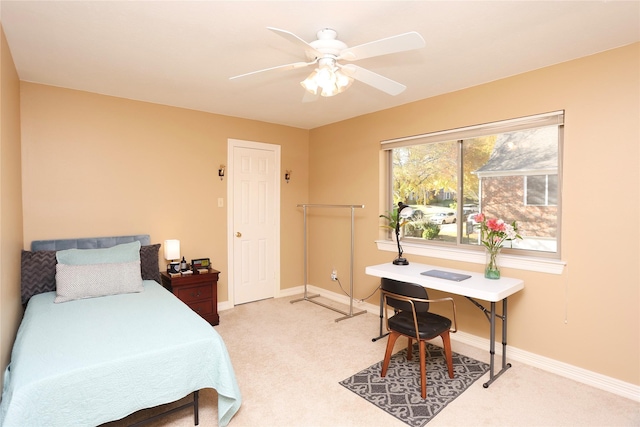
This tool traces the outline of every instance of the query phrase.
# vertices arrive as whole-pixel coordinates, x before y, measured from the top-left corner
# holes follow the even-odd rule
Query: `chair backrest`
[[[394,279],[382,278],[381,281],[381,289],[384,291],[408,297],[424,299],[428,299],[428,294],[426,288],[420,285],[412,283],[393,280]],[[389,295],[386,296],[387,304],[395,309],[403,311],[412,311],[411,305],[409,302],[396,299]],[[429,303],[419,302],[414,302],[416,312],[427,312],[429,309]]]

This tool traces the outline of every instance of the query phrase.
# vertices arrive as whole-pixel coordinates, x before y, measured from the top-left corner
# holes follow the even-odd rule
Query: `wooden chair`
[[[426,399],[426,342],[438,336],[442,338],[449,377],[454,379],[450,338],[450,332],[454,333],[457,331],[455,302],[451,297],[432,300],[428,299],[427,289],[420,285],[383,278],[380,285],[384,300],[384,315],[389,335],[381,373],[382,378],[386,375],[395,342],[401,336],[408,337],[407,359],[412,360],[412,342],[415,338],[419,343],[421,386],[421,397]],[[448,318],[429,312],[429,303],[451,303],[453,315],[453,322]],[[388,307],[394,308],[395,313],[392,317],[388,317]]]

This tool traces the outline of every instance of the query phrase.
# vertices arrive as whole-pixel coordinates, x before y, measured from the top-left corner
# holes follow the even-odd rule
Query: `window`
[[[563,111],[522,118],[382,142],[382,149],[387,151],[389,158],[389,205],[393,206],[401,201],[413,207],[414,213],[411,221],[404,229],[405,240],[414,243],[446,245],[454,247],[472,249],[481,247],[478,224],[474,222],[474,215],[480,211],[490,218],[502,219],[507,222],[517,221],[519,232],[523,239],[505,243],[505,253],[559,258],[561,152]]]
[[[530,176],[525,176],[525,204],[532,206],[540,206],[557,205],[557,192],[558,188],[557,181],[557,175],[534,175]]]

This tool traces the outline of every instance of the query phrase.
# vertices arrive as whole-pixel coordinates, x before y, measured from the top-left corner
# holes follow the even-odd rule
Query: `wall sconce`
[[[291,176],[291,170],[286,170],[285,173],[284,177],[287,184],[289,183]]]
[[[220,167],[218,171],[218,176],[219,176],[221,181],[223,180],[225,173],[225,165],[220,165]]]

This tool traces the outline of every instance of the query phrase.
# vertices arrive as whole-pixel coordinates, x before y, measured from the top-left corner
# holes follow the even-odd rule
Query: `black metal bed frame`
[[[132,427],[136,427],[144,425],[150,422],[176,412],[180,411],[189,407],[193,406],[194,416],[194,424],[195,426],[199,425],[199,405],[198,407],[199,391],[197,390],[193,392],[193,400],[180,406],[161,413],[140,421],[129,426]]]

